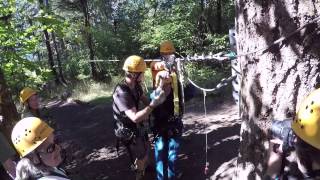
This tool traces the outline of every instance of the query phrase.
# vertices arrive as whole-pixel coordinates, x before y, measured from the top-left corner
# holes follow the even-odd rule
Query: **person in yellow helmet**
[[[144,80],[144,73],[146,69],[146,64],[143,58],[137,55],[133,55],[126,58],[123,67],[125,76],[122,82],[115,87],[113,95],[113,111],[115,122],[115,134],[119,142],[123,143],[126,146],[129,153],[132,165],[138,171],[136,180],[141,178],[148,160],[149,145],[147,135],[142,129],[143,123],[144,121],[148,120],[150,114],[156,106],[160,105],[165,99],[164,93],[160,91],[160,93],[150,102],[149,98],[146,96],[141,84]],[[145,104],[144,108],[140,108],[140,103]]]
[[[26,117],[28,118],[21,119],[14,127],[12,131],[11,138],[13,144],[16,150],[21,158],[17,165],[16,174],[16,180],[27,180],[31,179],[40,180],[69,180],[64,170],[57,167],[62,163],[63,159],[60,153],[62,148],[55,142],[54,133],[53,135],[54,129],[50,127],[47,123],[40,119],[36,117]]]
[[[279,138],[271,140],[275,144],[279,144],[278,148],[273,148],[268,162],[269,166],[266,173],[267,174],[266,179],[273,179],[285,176],[294,177],[297,179],[320,179],[320,89],[316,89],[308,95],[300,105],[296,115],[293,120],[283,121],[282,126],[278,128],[279,130]],[[282,167],[283,159],[286,154],[287,149],[294,151],[296,156],[295,158],[297,166],[300,172],[297,174],[290,174],[292,173],[285,174],[281,168]]]
[[[35,116],[38,117],[40,116],[39,105],[39,99],[36,91],[33,89],[29,87],[26,87],[20,91],[20,101],[23,105],[24,107],[22,115],[22,118],[27,117]]]
[[[152,74],[154,89],[158,89],[160,85],[167,97],[164,103],[155,108],[152,114],[154,118],[154,134],[156,134],[155,143],[155,149],[156,171],[158,180],[169,179],[177,179],[181,178],[182,173],[177,171],[176,163],[179,147],[180,149],[180,140],[183,128],[182,118],[183,114],[183,109],[182,88],[179,81],[175,59],[175,47],[171,41],[163,41],[160,45],[160,53],[162,61],[160,62],[151,62],[150,66]],[[161,85],[158,80],[163,80]]]
[[[21,116],[22,118],[29,117],[37,117],[45,119],[51,126],[54,126],[54,121],[53,123],[52,118],[46,108],[41,108],[40,105],[39,97],[37,91],[29,87],[24,87],[20,92],[20,101],[23,105],[23,108]]]

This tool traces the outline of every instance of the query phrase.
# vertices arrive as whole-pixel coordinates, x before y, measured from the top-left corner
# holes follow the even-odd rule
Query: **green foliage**
[[[17,94],[24,86],[39,87],[53,77],[49,69],[46,61],[38,61],[45,48],[42,43],[43,30],[45,29],[49,32],[53,31],[59,36],[64,36],[67,24],[62,17],[54,14],[49,14],[45,11],[39,9],[37,4],[33,1],[22,0],[18,1],[10,0],[0,2],[0,48],[2,53],[0,55],[0,62],[4,72],[7,82],[13,91],[13,94]]]
[[[95,63],[98,71],[109,76],[114,76],[122,73],[121,67],[124,59],[129,55],[137,54],[147,58],[152,58],[159,55],[159,43],[164,40],[172,40],[178,52],[183,55],[189,55],[224,51],[228,49],[227,35],[215,33],[217,14],[216,1],[207,1],[202,8],[200,1],[190,0],[183,0],[179,1],[165,0],[158,1],[152,0],[119,1],[115,0],[97,0],[87,1],[91,27],[84,24],[83,4],[78,0],[51,0],[47,6],[40,8],[39,2],[34,0],[5,0],[0,2],[0,62],[9,85],[15,94],[24,86],[30,86],[37,87],[53,78],[47,61],[48,57],[46,46],[43,35],[43,30],[47,30],[50,36],[54,32],[60,56],[63,72],[67,79],[86,81],[91,77],[91,68],[88,61],[89,57],[86,31],[92,34],[95,59],[99,60],[120,59],[120,62],[101,62]],[[217,64],[203,63],[186,65],[189,76],[205,86],[206,78],[215,81],[224,76],[229,67],[225,66],[216,68]],[[233,24],[234,12],[234,1],[222,1],[222,28],[224,33]],[[201,16],[206,18],[202,28],[199,27]],[[56,67],[57,51],[53,52]],[[53,49],[54,44],[51,37],[50,43]],[[212,87],[209,82],[208,87]]]
[[[213,88],[219,83],[221,79],[230,76],[231,72],[230,67],[229,65],[225,65],[223,66],[222,64],[216,65],[213,67],[208,64],[206,66],[202,64],[194,63],[187,63],[185,67],[188,77],[193,81],[199,85],[205,88]]]
[[[203,52],[207,53],[211,52],[216,53],[227,50],[229,45],[228,39],[228,35],[226,34],[206,34],[206,39],[204,40],[204,44],[205,46],[201,48]]]
[[[197,5],[194,1],[188,0],[183,0],[170,3],[165,3],[153,4],[152,1],[148,5],[149,10],[146,14],[141,26],[142,30],[139,36],[139,41],[143,44],[141,48],[142,51],[149,52],[155,54],[158,50],[159,45],[161,41],[166,40],[171,40],[178,48],[179,52],[186,53],[190,53],[192,50],[192,42],[194,38],[193,35],[196,29],[195,23],[196,23],[195,15],[197,10]],[[169,9],[162,8],[164,7],[169,7]]]

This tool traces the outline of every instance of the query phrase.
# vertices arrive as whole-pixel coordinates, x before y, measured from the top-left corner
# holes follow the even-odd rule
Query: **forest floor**
[[[56,133],[61,145],[66,151],[67,158],[63,166],[67,171],[72,179],[81,180],[128,180],[135,179],[134,173],[129,168],[129,158],[123,147],[117,157],[115,145],[115,138],[113,132],[113,121],[111,101],[110,98],[104,100],[98,99],[99,103],[92,102],[86,103],[77,103],[73,101],[66,102],[56,101],[48,104],[49,109],[53,118],[56,122]],[[232,169],[232,163],[237,155],[239,146],[240,122],[238,115],[238,107],[231,98],[222,99],[224,98],[207,97],[207,117],[204,116],[203,98],[194,98],[186,104],[185,114],[183,119],[184,123],[184,133],[182,139],[182,143],[177,166],[183,173],[182,179],[192,180],[207,179],[204,174],[205,160],[205,137],[206,131],[208,138],[208,156],[209,168],[208,177],[213,177],[217,178],[224,170],[216,171],[222,165],[229,164],[223,169]],[[144,179],[155,179],[155,171],[147,172]],[[230,179],[221,175],[219,179]]]

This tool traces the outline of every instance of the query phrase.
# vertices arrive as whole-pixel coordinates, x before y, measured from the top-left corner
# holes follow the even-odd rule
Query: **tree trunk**
[[[2,69],[0,69],[0,110],[1,114],[3,117],[3,121],[4,122],[0,123],[1,127],[1,132],[3,132],[10,140],[11,134],[11,132],[14,125],[19,119],[20,118],[15,105],[12,99],[11,93],[8,88]]]
[[[62,49],[63,58],[64,60],[68,60],[68,51],[63,38],[61,38],[60,41],[61,42],[60,45],[60,49]]]
[[[242,79],[241,84],[241,104],[240,111],[242,120],[240,150],[237,165],[236,179],[246,177],[243,179],[258,179],[262,177],[266,169],[266,152],[268,148],[268,142],[266,138],[266,131],[270,127],[272,119],[283,119],[287,117],[294,117],[297,108],[305,96],[319,85],[320,75],[320,64],[319,60],[320,52],[320,42],[319,27],[314,23],[301,30],[278,45],[274,45],[265,51],[240,57]],[[275,1],[245,0],[236,0],[236,9],[237,17],[236,21],[238,54],[244,54],[270,45],[279,38],[287,36],[306,23],[319,15],[320,3],[313,1],[287,1],[283,0]]]
[[[90,20],[88,5],[87,0],[80,0],[81,5],[84,17],[85,29],[85,36],[89,50],[89,58],[90,60],[94,60],[94,51],[92,35],[90,29],[91,29]],[[93,79],[98,80],[98,73],[96,68],[96,64],[94,62],[90,62],[91,70]]]
[[[42,32],[44,32],[45,38],[45,42],[48,54],[48,62],[49,64],[55,79],[56,84],[60,84],[60,82],[58,74],[55,67],[54,62],[52,50],[50,44],[50,39],[48,31],[46,29]]]
[[[210,32],[212,35],[215,34],[215,30],[214,30],[215,28],[214,27],[216,22],[215,18],[216,14],[215,12],[216,12],[214,5],[215,5],[214,1],[209,1],[207,6],[205,10],[204,10],[206,15],[207,25],[208,23],[208,28]]]
[[[54,46],[54,48],[56,52],[56,57],[58,65],[59,74],[59,78],[62,83],[66,84],[65,78],[64,78],[62,66],[60,57],[60,53],[57,45],[55,34],[53,31],[52,33],[51,33]]]
[[[221,0],[217,0],[216,5],[217,6],[216,9],[217,7],[216,14],[217,21],[216,24],[216,31],[217,33],[221,33],[221,29],[222,17],[222,4]]]
[[[50,37],[48,32],[47,29],[45,29],[43,30],[45,38],[45,42],[48,54],[48,62],[49,64],[55,79],[55,83],[58,84],[60,84],[61,83],[57,72],[55,67],[54,62],[52,50],[50,43]],[[44,5],[44,1],[42,0],[38,0],[40,6],[40,10],[41,9],[47,8],[48,10],[48,1],[46,0]]]

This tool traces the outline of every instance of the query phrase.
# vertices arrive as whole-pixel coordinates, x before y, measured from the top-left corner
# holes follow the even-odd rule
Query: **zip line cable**
[[[234,58],[245,56],[256,53],[260,51],[263,53],[271,47],[282,42],[286,40],[295,34],[303,29],[307,26],[320,20],[320,16],[317,17],[306,23],[294,31],[290,33],[287,36],[279,38],[269,45],[265,47],[260,48],[256,50],[246,53],[235,55]],[[220,61],[226,60],[226,57],[228,60],[228,57],[224,56],[220,56],[222,55],[222,52],[221,52],[214,54],[210,53],[210,54],[206,56],[204,55],[199,56],[196,54],[193,56],[188,56],[185,58],[181,58],[181,60],[186,60],[190,61],[195,60],[199,60],[214,59]],[[95,62],[116,61],[116,62],[121,60],[90,60],[87,62]],[[151,61],[160,61],[160,59],[146,59],[144,60],[148,62]],[[179,53],[178,55],[179,55],[182,57]]]

